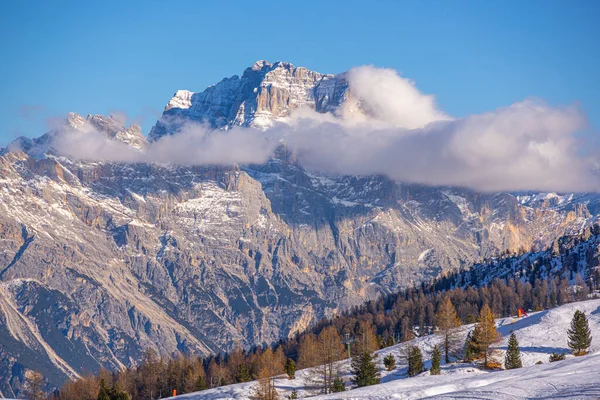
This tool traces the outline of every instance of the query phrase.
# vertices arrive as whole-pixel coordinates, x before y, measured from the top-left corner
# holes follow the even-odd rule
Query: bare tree
[[[339,370],[336,362],[344,358],[345,354],[345,349],[337,330],[334,326],[329,326],[322,330],[317,339],[316,344],[316,350],[315,359],[317,366],[314,371],[312,380],[318,384],[321,392],[326,393],[332,393],[335,379],[339,377]]]

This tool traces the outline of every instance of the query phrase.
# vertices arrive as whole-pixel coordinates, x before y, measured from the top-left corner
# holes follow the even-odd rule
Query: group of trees
[[[293,380],[296,368],[317,367],[311,379],[315,390],[326,393],[342,390],[345,385],[336,369],[336,362],[347,357],[347,350],[353,355],[354,383],[360,385],[378,381],[378,374],[367,373],[364,379],[361,374],[375,363],[373,351],[435,331],[443,337],[438,350],[440,358],[448,362],[463,356],[467,359],[483,358],[485,364],[489,366],[493,345],[499,339],[494,327],[494,317],[515,315],[519,308],[540,310],[587,297],[589,287],[570,286],[566,279],[555,278],[526,281],[515,279],[495,279],[488,285],[478,287],[458,285],[465,278],[459,273],[394,294],[385,296],[345,312],[332,319],[320,321],[307,331],[269,346],[257,346],[248,350],[237,348],[230,352],[203,358],[179,354],[172,358],[160,357],[152,349],[146,350],[139,365],[114,373],[105,371],[67,383],[53,397],[62,400],[96,400],[103,380],[112,393],[126,392],[131,400],[156,399],[169,396],[175,390],[179,394],[230,384],[257,380],[261,383],[257,391],[261,398],[276,398],[272,377],[285,373]],[[462,324],[476,322],[477,326],[464,347],[456,328]],[[413,371],[421,371],[417,364]],[[438,373],[436,366],[432,373]],[[418,359],[415,351],[413,359]]]

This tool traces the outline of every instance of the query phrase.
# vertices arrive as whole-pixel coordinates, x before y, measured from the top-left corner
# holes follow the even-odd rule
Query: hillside
[[[276,378],[276,386],[283,395],[289,395],[292,389],[297,389],[300,398],[307,397],[318,399],[408,399],[434,398],[455,399],[507,399],[556,398],[582,399],[600,395],[600,382],[597,378],[600,365],[600,342],[597,338],[592,344],[591,354],[577,358],[570,356],[564,361],[548,364],[548,355],[553,352],[568,352],[566,332],[570,325],[571,318],[575,310],[584,311],[588,317],[593,337],[600,337],[600,300],[596,299],[564,305],[554,309],[533,313],[521,319],[511,318],[498,319],[497,324],[504,340],[496,347],[502,351],[506,349],[508,336],[512,330],[519,340],[524,368],[510,371],[485,371],[468,364],[459,364],[442,365],[442,375],[432,376],[427,372],[410,379],[406,374],[406,363],[401,356],[403,348],[409,345],[416,345],[423,351],[426,362],[426,367],[430,367],[430,352],[440,339],[436,334],[420,338],[378,351],[379,366],[383,371],[382,358],[390,352],[397,357],[397,368],[390,373],[382,371],[382,384],[330,395],[313,397],[317,393],[304,389],[310,386],[310,369],[298,371],[295,380],[289,380],[285,377]],[[176,399],[199,400],[234,399],[250,399],[256,382],[249,382],[180,396]],[[345,379],[349,379],[349,362],[345,360],[339,363]],[[473,326],[463,326],[463,337]],[[541,360],[543,365],[534,365]]]

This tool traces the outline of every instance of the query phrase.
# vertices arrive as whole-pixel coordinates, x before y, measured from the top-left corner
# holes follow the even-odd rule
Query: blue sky
[[[397,69],[404,76],[414,80],[422,92],[435,95],[441,110],[458,117],[492,110],[532,96],[542,98],[553,105],[577,103],[589,116],[594,132],[600,124],[600,1],[460,1],[303,1],[287,2],[169,1],[125,1],[79,2],[63,1],[5,1],[0,3],[0,77],[0,146],[20,135],[38,136],[45,131],[49,119],[74,111],[82,114],[124,112],[131,121],[140,121],[146,134],[176,89],[201,90],[227,76],[240,74],[257,59],[289,61],[321,72],[335,73],[366,64]]]

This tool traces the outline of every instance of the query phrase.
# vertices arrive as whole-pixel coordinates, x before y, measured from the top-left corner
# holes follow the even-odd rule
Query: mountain
[[[137,126],[126,126],[116,117],[69,115],[63,125],[37,139],[21,138],[9,145],[10,152],[0,155],[0,375],[0,391],[7,396],[17,395],[26,369],[39,369],[53,385],[60,385],[66,378],[102,367],[114,369],[137,362],[145,348],[153,347],[165,356],[180,351],[208,354],[240,345],[267,343],[303,330],[318,319],[373,298],[508,251],[542,249],[564,234],[579,232],[597,219],[599,201],[595,194],[479,193],[465,189],[400,183],[383,176],[337,176],[306,170],[283,148],[263,165],[227,166],[181,166],[140,163],[130,164],[70,159],[55,151],[52,140],[67,128],[84,134],[91,130],[140,149],[168,134],[175,134],[181,123],[192,120],[222,129],[240,125],[261,129],[286,118],[293,109],[304,107],[337,115],[348,108],[362,113],[343,75],[324,75],[285,63],[258,62],[239,77],[228,78],[200,93],[178,91],[146,140]]]
[[[166,106],[162,117],[152,129],[148,137],[150,141],[156,140],[162,136],[176,132],[182,122],[192,121],[209,124],[212,128],[225,128],[233,126],[244,126],[262,129],[269,127],[276,121],[289,116],[292,110],[304,107],[323,113],[336,111],[349,100],[348,84],[344,74],[335,75],[318,73],[286,62],[277,62],[273,64],[260,59],[251,67],[246,69],[241,77],[235,76],[227,78],[199,93],[195,93],[187,90],[178,90]]]

